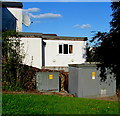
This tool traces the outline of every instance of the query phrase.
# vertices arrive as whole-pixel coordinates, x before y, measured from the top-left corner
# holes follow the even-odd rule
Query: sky
[[[88,37],[88,39],[92,39],[91,38],[94,34],[93,32],[99,31],[104,32],[108,32],[110,28],[109,22],[110,22],[112,18],[111,14],[112,14],[111,6],[110,8],[111,3],[109,2],[23,2],[23,14],[27,14],[29,15],[31,20],[33,23],[28,27],[27,27],[23,25],[23,32],[33,32],[42,33],[57,34],[58,36],[62,36],[81,37]]]
[[[29,2],[109,2],[113,1],[116,2],[120,1],[120,0],[27,0]],[[13,1],[26,2],[26,0],[1,0],[2,1]]]

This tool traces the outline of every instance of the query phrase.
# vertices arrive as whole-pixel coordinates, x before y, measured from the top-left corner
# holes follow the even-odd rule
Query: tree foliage
[[[22,54],[21,50],[22,52],[20,45],[21,47],[20,41],[20,37],[18,33],[14,31],[5,31],[7,32],[3,32],[2,35],[2,80],[5,81],[12,83],[14,83],[16,85],[20,84],[20,78],[22,59],[24,58],[24,54]]]
[[[25,56],[24,49],[23,51],[24,44],[21,43],[21,37],[17,32],[13,31],[7,31],[2,33],[2,78],[3,86],[3,90],[19,90],[24,89],[26,90],[35,89],[35,75],[36,71],[34,70],[32,66],[28,66],[22,63],[23,60]]]
[[[120,2],[112,2],[112,3],[111,7],[113,12],[112,15],[113,17],[111,22],[110,23],[111,28],[109,32],[108,33],[106,32],[98,32],[93,38],[92,42],[95,42],[93,41],[97,40],[96,49],[97,47],[96,53],[97,51],[96,55],[99,61],[100,63],[101,61],[101,65],[97,66],[101,69],[101,74],[102,80],[105,80],[107,78],[106,75],[108,69],[109,71],[110,69],[110,73],[113,73],[116,78],[117,84],[117,86],[120,85],[120,54],[119,56],[120,50]],[[106,67],[107,69],[106,71]]]

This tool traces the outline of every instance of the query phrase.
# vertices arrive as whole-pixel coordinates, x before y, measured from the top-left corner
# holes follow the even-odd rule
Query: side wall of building
[[[35,67],[41,69],[42,65],[42,38],[21,38],[21,43],[23,43],[23,47],[25,48],[23,48],[25,53],[25,57],[23,61],[24,64]]]
[[[79,93],[78,95],[78,86],[79,84],[78,83],[78,78],[79,80],[78,75],[79,77],[78,73],[79,75],[79,69],[77,69],[74,67],[69,67],[69,72],[68,85],[68,92],[73,95],[78,97]]]

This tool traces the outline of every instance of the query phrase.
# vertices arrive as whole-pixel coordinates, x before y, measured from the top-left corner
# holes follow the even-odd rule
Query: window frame
[[[59,55],[69,55],[73,55],[74,50],[73,52],[74,49],[73,44],[65,43],[59,43],[58,46],[58,50],[57,50]],[[64,45],[67,44],[68,46],[68,53],[66,54],[64,52]],[[59,46],[62,45],[62,53],[59,53],[60,49],[59,51]],[[70,51],[69,47],[72,46],[72,53],[70,53]]]

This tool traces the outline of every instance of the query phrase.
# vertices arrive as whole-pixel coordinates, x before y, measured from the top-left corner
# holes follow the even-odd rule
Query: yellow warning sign
[[[96,75],[96,72],[92,72],[92,79],[95,79]]]
[[[49,75],[49,79],[53,79],[53,75]]]

